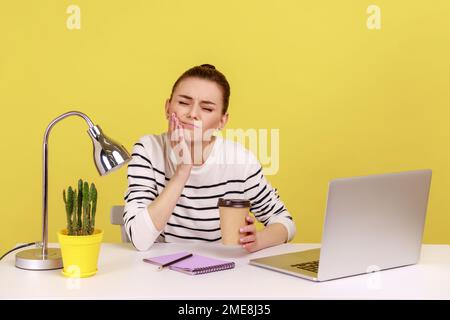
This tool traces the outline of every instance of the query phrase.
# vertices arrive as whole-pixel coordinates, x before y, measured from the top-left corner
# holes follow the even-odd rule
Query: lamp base
[[[32,270],[50,270],[59,269],[63,268],[63,264],[62,259],[61,252],[59,248],[47,248],[47,256],[42,256],[42,248],[38,248],[34,249],[24,250],[16,254],[16,259],[15,266],[21,269]]]

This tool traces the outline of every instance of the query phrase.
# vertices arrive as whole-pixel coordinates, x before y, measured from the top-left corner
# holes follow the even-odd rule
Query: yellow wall
[[[433,180],[424,243],[449,243],[450,177],[450,1],[445,1],[239,1],[107,1],[1,0],[0,6],[0,91],[2,154],[0,158],[2,171],[0,253],[17,243],[39,240],[41,235],[41,148],[44,130],[53,118],[73,108],[85,112],[111,136],[129,148],[144,134],[161,132],[166,126],[162,106],[176,78],[187,68],[202,63],[213,63],[226,74],[232,86],[229,128],[279,128],[281,141],[281,166],[278,175],[269,177],[294,216],[298,229],[295,242],[320,242],[328,180],[333,178],[425,168],[433,169]],[[55,232],[64,226],[65,218],[61,190],[81,177],[97,183],[99,191],[97,226],[105,229],[105,241],[119,241],[119,230],[109,224],[109,207],[121,203],[126,186],[126,169],[100,179],[92,162],[92,146],[82,119],[73,118],[57,124],[50,138],[49,237],[52,242],[56,241]],[[71,3],[81,7],[81,30],[68,30],[66,9]],[[381,30],[368,30],[366,9],[371,3],[381,7]]]

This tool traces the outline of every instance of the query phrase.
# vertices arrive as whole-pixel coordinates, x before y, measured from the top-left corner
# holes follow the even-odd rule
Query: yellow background
[[[328,181],[333,178],[427,168],[433,169],[432,186],[424,239],[425,243],[450,243],[449,224],[450,196],[450,1],[440,1],[228,1],[105,1],[36,1],[0,0],[0,92],[2,152],[1,214],[0,253],[19,243],[41,239],[41,209],[42,141],[45,128],[56,116],[73,109],[85,112],[111,137],[119,141],[130,150],[134,142],[144,134],[163,132],[166,127],[163,111],[164,101],[177,77],[189,67],[209,62],[224,72],[231,84],[230,117],[228,128],[280,128],[280,169],[278,175],[269,177],[294,217],[298,228],[294,242],[320,242]],[[99,191],[97,226],[105,229],[105,242],[120,241],[119,229],[109,224],[109,208],[121,203],[126,186],[126,168],[102,178],[98,176],[92,160],[92,145],[83,119],[74,117],[57,124],[51,133],[49,148],[49,240],[56,243],[56,231],[66,226],[61,190],[81,178],[97,183]],[[368,30],[366,8],[371,4],[381,7],[382,30]],[[68,30],[66,9],[72,3],[81,8],[81,30]]]

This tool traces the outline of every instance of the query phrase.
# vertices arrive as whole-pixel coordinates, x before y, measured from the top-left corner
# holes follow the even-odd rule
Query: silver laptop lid
[[[391,174],[387,174],[332,180],[329,185],[326,214],[323,231],[318,278],[321,281],[417,263],[419,259],[431,180],[431,170],[418,170]]]

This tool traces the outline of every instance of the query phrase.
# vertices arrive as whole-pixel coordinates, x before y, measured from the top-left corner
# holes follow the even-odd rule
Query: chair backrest
[[[124,226],[123,214],[124,210],[124,206],[112,206],[111,209],[110,214],[110,218],[111,224],[116,225],[120,225],[121,231],[121,236],[122,242],[130,242]]]

